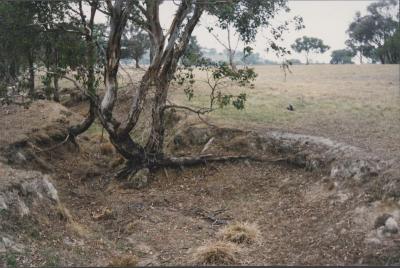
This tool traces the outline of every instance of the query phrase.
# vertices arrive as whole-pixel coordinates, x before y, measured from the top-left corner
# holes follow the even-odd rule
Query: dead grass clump
[[[242,243],[251,244],[259,242],[260,233],[259,229],[257,225],[253,223],[243,222],[237,222],[226,226],[219,230],[217,237],[221,239],[239,244],[244,244]]]
[[[193,264],[198,265],[233,265],[239,263],[237,256],[240,250],[235,244],[228,242],[220,241],[215,242],[211,242],[207,244],[196,249],[193,255]]]
[[[100,153],[104,155],[112,155],[115,151],[114,152],[114,147],[111,143],[107,142],[108,143],[104,143],[100,144]]]
[[[108,265],[110,267],[128,267],[137,266],[137,265],[139,261],[137,257],[133,255],[126,255],[124,256],[117,256],[113,257]]]
[[[68,227],[66,228],[79,236],[83,238],[88,238],[92,236],[92,233],[84,226],[75,221],[71,220],[66,226]]]
[[[128,223],[125,227],[124,229],[126,234],[131,234],[138,230],[139,224],[139,222],[135,221]]]

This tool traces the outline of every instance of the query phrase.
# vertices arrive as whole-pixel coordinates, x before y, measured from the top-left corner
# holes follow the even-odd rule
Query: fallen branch
[[[38,152],[45,152],[53,150],[61,146],[70,140],[70,134],[68,134],[65,139],[61,142],[51,147],[50,148],[42,149],[33,144],[34,143],[29,143],[29,144],[32,148]]]
[[[202,114],[203,115],[207,113],[209,113],[215,110],[216,109],[205,108],[201,108],[197,110],[194,109],[186,106],[176,105],[166,105],[164,108],[164,110],[169,109],[182,109],[187,110],[194,113],[198,114]]]

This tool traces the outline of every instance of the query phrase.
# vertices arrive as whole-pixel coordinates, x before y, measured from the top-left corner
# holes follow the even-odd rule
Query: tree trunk
[[[306,65],[309,65],[309,54],[310,53],[306,52]]]
[[[381,55],[379,56],[381,63],[381,64],[385,64],[386,63],[385,59],[385,55]]]
[[[168,92],[169,83],[166,77],[162,78],[158,77],[155,82],[156,82],[156,90],[154,102],[152,109],[152,126],[150,134],[148,141],[146,145],[146,153],[155,159],[161,159],[163,155],[163,148],[165,128],[164,121],[164,109],[167,98]]]
[[[153,40],[152,39],[151,37],[150,42],[150,50],[149,54],[150,60],[150,64],[148,65],[151,65],[153,61],[155,52],[155,44]]]
[[[232,70],[236,72],[237,70],[236,63],[235,65],[234,58],[234,54],[235,54],[232,50],[228,50],[229,56],[229,63],[231,67]]]
[[[60,102],[59,87],[59,79],[58,75],[55,75],[53,78],[54,85],[53,94],[53,100],[56,102]]]
[[[140,68],[139,63],[139,59],[137,58],[135,58],[135,63],[137,64],[135,64],[137,69]]]
[[[112,114],[117,95],[118,85],[117,75],[118,71],[120,58],[121,54],[121,40],[122,34],[127,22],[128,11],[123,8],[122,5],[123,1],[115,1],[115,5],[112,11],[112,15],[110,18],[110,30],[109,39],[107,45],[106,57],[107,61],[105,65],[104,79],[105,83],[105,94],[101,103],[101,112],[107,121],[111,123]]]
[[[88,71],[87,80],[87,93],[89,96],[89,110],[88,114],[84,120],[78,124],[74,126],[70,127],[68,131],[70,136],[70,140],[75,143],[75,138],[79,135],[83,133],[88,130],[95,120],[97,108],[95,100],[96,94],[95,80],[96,80],[94,67],[96,60],[96,45],[93,39],[93,33],[94,19],[97,8],[98,2],[93,1],[91,7],[91,14],[90,18],[89,23],[85,29],[85,39],[88,47],[86,57],[86,66]],[[82,2],[80,2],[80,6],[81,18],[86,26],[85,18],[82,7]]]
[[[32,54],[33,53],[29,53],[28,55],[29,73],[29,80],[28,84],[29,86],[29,90],[28,95],[32,98],[34,97],[35,91],[35,77],[34,60]]]

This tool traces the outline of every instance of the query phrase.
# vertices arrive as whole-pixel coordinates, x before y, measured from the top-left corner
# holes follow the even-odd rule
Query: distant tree
[[[228,57],[230,67],[234,70],[236,69],[235,58],[236,51],[240,41],[247,47],[253,43],[260,29],[268,29],[275,40],[282,39],[282,34],[288,30],[288,26],[294,23],[297,30],[303,27],[301,17],[296,16],[289,20],[285,21],[280,25],[275,27],[271,22],[280,11],[291,11],[286,4],[287,0],[274,0],[270,1],[262,0],[237,0],[233,1],[228,1],[224,6],[210,5],[208,12],[218,17],[217,23],[214,25],[227,33],[224,38],[216,34],[213,27],[207,28],[217,41],[224,47]]]
[[[229,24],[222,24],[222,28],[225,30],[227,35],[226,40],[222,40],[224,39],[213,32],[214,29],[211,27],[207,27],[208,30],[218,43],[222,45],[225,49],[224,51],[228,58],[229,65],[232,70],[235,71],[237,70],[235,59],[235,57],[238,45],[240,41],[240,35],[235,34],[234,29],[233,31],[233,26],[228,23]]]
[[[298,59],[289,59],[288,61],[292,63],[292,65],[301,65],[302,64],[300,60]]]
[[[34,66],[39,46],[39,41],[41,33],[41,26],[33,24],[37,13],[37,4],[32,1],[21,1],[17,2],[5,1],[0,1],[0,79],[2,83],[9,84],[14,84],[19,80],[19,76],[27,70],[29,73],[28,84],[30,96],[34,94],[35,82],[35,70]]]
[[[199,62],[203,55],[200,45],[198,43],[196,36],[191,36],[189,42],[189,43],[182,57],[181,61],[184,66],[187,67],[195,65]]]
[[[136,68],[140,68],[139,62],[146,52],[150,47],[150,40],[148,34],[144,33],[142,30],[137,27],[130,25],[128,29],[124,34],[122,40],[121,58],[133,58],[136,63]]]
[[[383,0],[370,4],[367,8],[368,14],[362,17],[360,12],[357,12],[353,21],[349,26],[346,32],[350,36],[346,43],[347,46],[359,55],[361,64],[363,61],[363,57],[371,58],[374,61],[378,60],[382,63],[386,63],[386,59],[384,53],[379,53],[387,40],[391,38],[398,28],[398,19],[399,15],[398,6],[398,1],[394,0]]]
[[[354,51],[347,49],[339,49],[341,50],[336,50],[332,51],[330,64],[353,64],[352,59],[355,55]]]
[[[306,64],[309,64],[309,54],[312,53],[325,53],[328,49],[329,51],[330,47],[324,44],[322,40],[317,38],[304,36],[301,38],[297,38],[292,46],[292,49],[299,53],[305,52],[306,56]]]
[[[400,30],[397,30],[395,34],[390,38],[386,40],[383,46],[377,50],[378,57],[383,58],[385,59],[385,63],[394,64],[400,64]]]

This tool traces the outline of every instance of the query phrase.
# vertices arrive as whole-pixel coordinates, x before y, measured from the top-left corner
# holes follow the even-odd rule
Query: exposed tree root
[[[209,154],[206,155],[193,156],[181,157],[173,157],[173,156],[165,158],[161,160],[156,163],[156,166],[163,167],[172,167],[191,166],[200,164],[204,164],[212,162],[226,162],[238,160],[243,160],[250,159],[253,157],[245,155],[231,156],[216,156]]]
[[[177,157],[169,156],[155,161],[139,163],[135,163],[129,162],[115,173],[115,177],[120,180],[126,179],[129,176],[144,168],[149,168],[153,170],[155,169],[169,167],[177,167],[192,166],[210,163],[221,162],[228,162],[240,160],[248,160],[262,162],[269,162],[274,163],[281,162],[285,162],[288,160],[285,158],[275,158],[273,159],[260,156],[243,155],[239,155],[217,156],[210,154],[205,155],[191,156]]]

